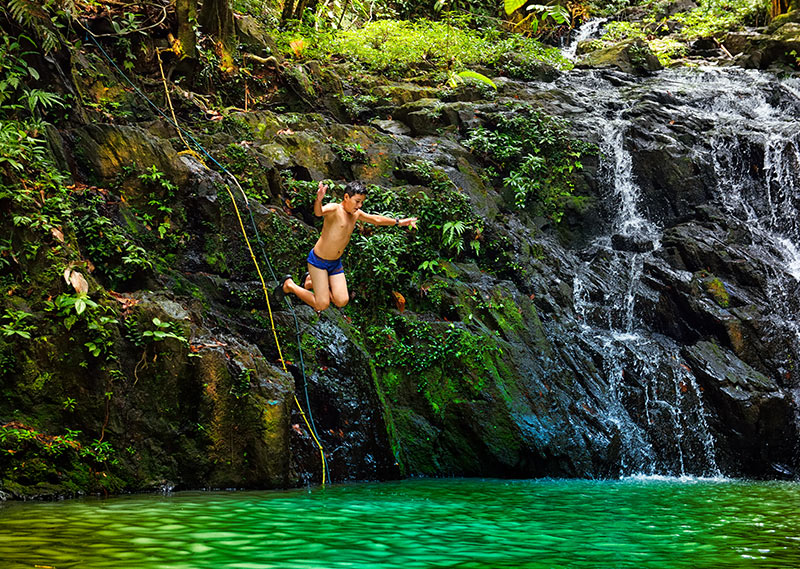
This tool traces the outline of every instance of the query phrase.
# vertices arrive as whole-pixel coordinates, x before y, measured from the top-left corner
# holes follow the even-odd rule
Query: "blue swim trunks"
[[[327,271],[330,276],[343,273],[344,272],[342,263],[340,258],[333,260],[324,259],[317,256],[313,248],[312,248],[307,258],[307,262],[314,267]]]

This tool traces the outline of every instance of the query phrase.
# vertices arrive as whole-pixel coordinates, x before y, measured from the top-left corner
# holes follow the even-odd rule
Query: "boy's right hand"
[[[320,180],[318,187],[317,196],[316,198],[318,201],[322,199],[325,195],[328,189],[328,186],[321,181]]]

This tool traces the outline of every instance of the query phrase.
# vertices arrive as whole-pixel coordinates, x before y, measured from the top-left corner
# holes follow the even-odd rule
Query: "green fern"
[[[58,33],[54,28],[49,14],[47,9],[52,2],[49,0],[43,4],[34,0],[8,0],[7,11],[12,18],[21,25],[33,31],[40,40],[43,51],[47,53],[53,50],[58,45],[59,41]]]

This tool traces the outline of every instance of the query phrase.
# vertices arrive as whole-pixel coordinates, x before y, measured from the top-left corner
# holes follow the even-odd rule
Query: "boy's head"
[[[344,196],[342,204],[349,213],[353,213],[361,208],[362,206],[368,190],[365,184],[360,181],[353,181],[346,184],[344,191]]]
[[[357,181],[352,181],[346,184],[344,190],[344,194],[348,195],[352,198],[358,195],[366,196],[368,192],[368,189],[365,184],[361,181],[355,180]]]

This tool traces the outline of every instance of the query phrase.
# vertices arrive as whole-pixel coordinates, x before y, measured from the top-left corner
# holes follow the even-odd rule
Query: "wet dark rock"
[[[112,181],[124,167],[136,164],[154,166],[178,185],[184,185],[188,179],[188,172],[177,152],[168,141],[151,135],[141,128],[130,126],[106,124],[91,124],[68,133],[68,137],[73,147],[73,154],[81,160],[80,167],[86,169],[82,174],[100,183],[106,183]]]
[[[690,43],[688,53],[689,57],[697,57],[709,59],[719,57],[723,54],[719,44],[715,38],[700,38]]]
[[[735,56],[746,51],[750,42],[761,37],[760,33],[748,31],[742,32],[728,32],[722,41],[722,44],[732,56]]]
[[[613,248],[620,251],[625,251],[642,253],[652,251],[655,249],[656,245],[652,239],[637,235],[632,235],[614,234],[611,238]]]
[[[790,65],[796,64],[790,52],[800,53],[800,22],[793,21],[788,19],[773,23],[778,26],[772,29],[766,34],[750,39],[747,45],[737,60],[737,64],[746,68],[765,69],[774,64],[784,63]]]
[[[255,55],[272,56],[276,58],[277,63],[282,63],[283,56],[270,35],[265,32],[264,27],[260,25],[256,19],[249,15],[245,14],[237,14],[234,22],[243,44],[254,50]]]
[[[736,472],[742,472],[748,475],[758,475],[763,472],[765,465],[779,462],[794,452],[794,441],[797,436],[797,425],[794,419],[795,410],[791,395],[779,387],[773,380],[757,371],[713,343],[699,342],[683,351],[688,364],[696,374],[709,402],[710,424],[716,433],[716,443],[719,455]]]
[[[380,130],[389,134],[400,135],[407,135],[411,133],[411,129],[401,122],[394,120],[390,120],[374,119],[372,122],[373,125],[380,129]]]

